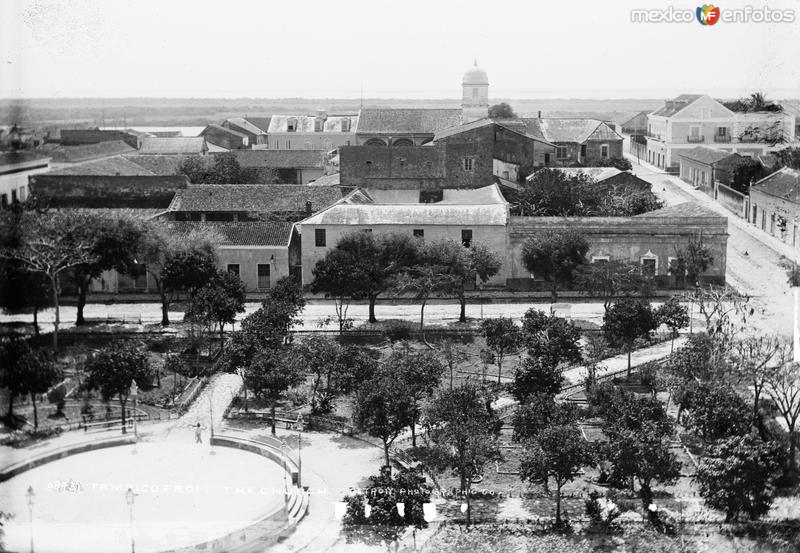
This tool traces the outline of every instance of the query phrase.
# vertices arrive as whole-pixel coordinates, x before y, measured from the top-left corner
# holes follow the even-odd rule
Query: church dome
[[[464,74],[462,80],[462,85],[489,85],[487,73],[484,70],[477,66],[477,61],[475,61],[474,66],[467,70]]]

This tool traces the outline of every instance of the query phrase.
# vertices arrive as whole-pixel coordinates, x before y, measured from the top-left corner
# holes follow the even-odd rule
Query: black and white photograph
[[[633,0],[556,2],[453,0],[0,0],[0,552],[41,553],[799,553],[800,542],[800,0]]]

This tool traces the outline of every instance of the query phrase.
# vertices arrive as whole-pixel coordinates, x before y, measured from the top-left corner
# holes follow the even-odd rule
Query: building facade
[[[800,247],[800,171],[788,168],[783,168],[759,181],[750,187],[750,211],[748,220],[759,229],[794,247]]]
[[[277,150],[322,150],[327,152],[345,145],[356,144],[356,133],[359,123],[359,116],[351,114],[341,115],[329,115],[323,110],[318,110],[314,116],[292,115],[273,115],[270,120],[267,135],[268,149]]]
[[[680,154],[699,145],[742,155],[756,156],[778,149],[782,143],[791,143],[796,141],[794,121],[791,115],[779,112],[760,112],[748,113],[734,112],[718,101],[706,95],[682,95],[666,101],[665,105],[648,115],[647,146],[647,162],[663,169],[679,170]]]

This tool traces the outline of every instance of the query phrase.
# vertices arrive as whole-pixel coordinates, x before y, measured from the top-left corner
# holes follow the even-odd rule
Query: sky
[[[739,0],[716,4],[723,10],[749,6],[795,10],[795,23],[720,23],[703,26],[695,20],[687,23],[631,23],[631,9],[674,7],[694,11],[699,4],[680,0],[573,0],[569,2],[442,0],[215,0],[0,0],[0,98],[131,97],[265,97],[357,98],[361,95],[370,98],[459,98],[461,74],[475,61],[489,73],[491,98],[661,98],[685,92],[707,93],[720,97],[732,97],[759,90],[774,98],[800,97],[800,0]]]

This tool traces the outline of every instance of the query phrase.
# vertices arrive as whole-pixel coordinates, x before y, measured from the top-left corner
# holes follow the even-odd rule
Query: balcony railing
[[[647,137],[659,140],[663,140],[662,135],[647,131],[643,135]]]
[[[715,135],[714,138],[714,142],[719,143],[730,143],[731,141],[731,136],[729,135]]]
[[[702,143],[705,141],[705,137],[701,135],[699,136],[694,136],[691,135],[687,136],[687,142],[690,143]]]

